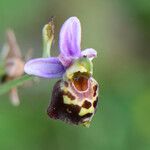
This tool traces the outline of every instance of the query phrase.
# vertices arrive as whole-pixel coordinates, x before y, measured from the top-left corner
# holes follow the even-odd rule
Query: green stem
[[[0,64],[0,76],[3,76],[5,73],[4,66]]]
[[[7,92],[13,88],[21,85],[25,83],[25,82],[33,79],[33,77],[28,75],[25,75],[17,79],[15,79],[11,81],[9,81],[1,85],[0,86],[0,95],[7,93]]]

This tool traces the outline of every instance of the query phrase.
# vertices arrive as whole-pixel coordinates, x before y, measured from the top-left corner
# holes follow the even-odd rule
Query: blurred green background
[[[5,32],[7,28],[11,28],[15,31],[18,42],[25,55],[29,48],[34,48],[34,57],[40,57],[42,52],[42,36],[41,34],[43,25],[49,21],[51,16],[55,16],[55,44],[52,54],[58,54],[58,36],[61,25],[65,20],[71,16],[76,16],[80,19],[82,26],[82,49],[89,47],[93,47],[98,51],[98,57],[94,61],[94,76],[100,84],[99,104],[99,108],[89,129],[81,126],[71,126],[62,122],[50,120],[46,114],[46,110],[50,100],[51,92],[53,86],[56,80],[42,80],[30,87],[26,88],[20,88],[19,93],[22,104],[18,107],[13,107],[10,102],[7,94],[0,97],[0,150],[89,150],[150,150],[150,61],[150,0],[73,0],[68,0],[64,1],[58,0],[11,0],[0,0],[0,47],[2,48],[5,38]]]

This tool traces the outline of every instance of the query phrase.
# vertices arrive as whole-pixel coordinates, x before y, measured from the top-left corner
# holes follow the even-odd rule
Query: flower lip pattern
[[[41,58],[33,59],[29,61],[25,64],[24,70],[27,74],[45,78],[61,78],[66,71],[69,66],[73,63],[73,61],[79,58],[81,58],[85,56],[90,59],[92,59],[97,56],[97,52],[93,49],[92,48],[88,48],[83,51],[82,52],[80,47],[81,41],[81,27],[79,19],[76,17],[71,17],[67,20],[66,20],[62,27],[60,31],[59,42],[59,47],[60,53],[58,57]]]

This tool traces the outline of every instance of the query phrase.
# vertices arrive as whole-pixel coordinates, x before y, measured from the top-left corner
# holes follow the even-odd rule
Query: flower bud
[[[54,25],[53,18],[51,18],[51,21],[43,27],[43,47],[44,45],[43,53],[43,57],[50,57],[50,51],[51,47],[54,37]]]

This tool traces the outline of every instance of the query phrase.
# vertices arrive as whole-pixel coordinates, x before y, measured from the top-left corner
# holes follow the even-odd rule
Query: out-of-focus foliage
[[[56,16],[55,23],[56,27],[55,38],[55,44],[53,47],[52,55],[58,53],[58,37],[60,26],[65,20],[71,16],[76,16],[80,19],[82,26],[82,44],[86,47],[90,46],[94,48],[98,51],[98,57],[94,61],[94,74],[100,85],[100,91],[99,108],[89,129],[81,127],[71,126],[58,121],[50,120],[46,114],[46,110],[50,99],[52,87],[56,81],[42,80],[38,83],[35,83],[31,86],[25,88],[21,87],[19,91],[21,104],[18,108],[11,106],[8,95],[0,96],[0,149],[5,150],[35,150],[59,149],[62,150],[90,150],[92,149],[97,150],[101,149],[106,150],[150,150],[150,121],[149,117],[150,113],[149,105],[150,107],[150,72],[149,67],[150,47],[149,43],[150,39],[150,1],[146,0],[95,0],[91,1],[83,0],[82,2],[79,0],[74,1],[70,0],[63,1],[55,0],[23,0],[25,1],[15,0],[11,1],[5,0],[0,0],[0,43],[1,49],[5,39],[5,30],[10,27],[14,29],[18,41],[21,47],[23,47],[22,51],[26,54],[25,50],[31,47],[34,49],[34,57],[40,57],[42,54],[42,28],[49,20],[51,16]]]
[[[32,80],[33,79],[32,76],[25,75],[20,77],[19,77],[15,79],[9,81],[4,84],[0,85],[0,95],[2,95],[6,93],[13,88],[21,85],[28,81],[28,80]]]

